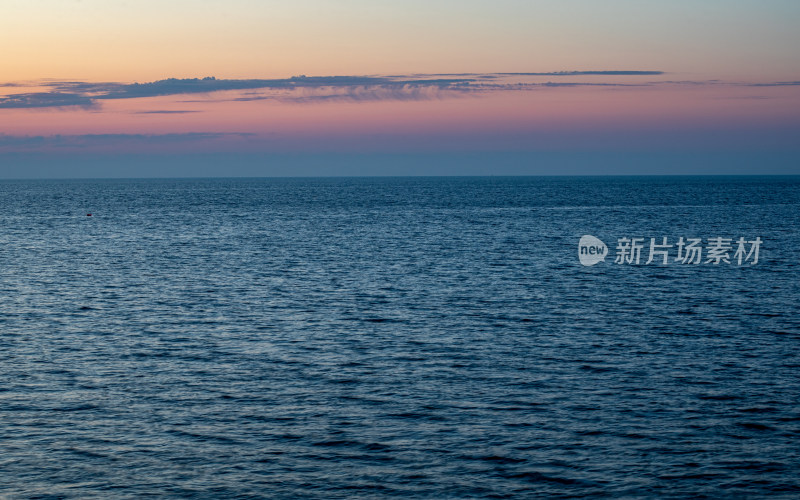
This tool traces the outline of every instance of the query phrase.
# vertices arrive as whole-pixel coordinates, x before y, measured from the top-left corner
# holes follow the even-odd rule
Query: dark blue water
[[[136,497],[317,498],[503,498],[593,496],[798,498],[800,485],[800,178],[473,178],[31,181],[0,181],[0,498],[132,498]],[[584,233],[600,237],[614,253],[617,238],[762,238],[758,265],[617,265],[612,260],[585,268],[578,261],[577,242]]]

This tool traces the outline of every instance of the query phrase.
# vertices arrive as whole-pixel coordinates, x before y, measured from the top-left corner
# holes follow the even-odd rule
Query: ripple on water
[[[0,498],[198,497],[273,498],[499,498],[607,496],[793,498],[800,489],[800,382],[797,357],[800,328],[796,305],[800,292],[800,183],[795,179],[422,178],[418,179],[288,179],[0,182],[0,258]],[[759,236],[768,243],[760,266],[632,267],[607,263],[585,269],[576,262],[574,245],[587,232],[611,242],[615,237]]]

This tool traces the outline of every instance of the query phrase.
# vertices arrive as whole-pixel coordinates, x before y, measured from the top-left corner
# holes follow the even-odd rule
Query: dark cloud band
[[[284,79],[217,79],[213,77],[184,79],[171,78],[152,82],[127,84],[110,82],[46,81],[38,84],[52,90],[43,92],[16,94],[0,98],[0,108],[45,108],[76,107],[91,108],[103,100],[143,98],[187,94],[201,94],[237,90],[300,90],[323,91],[320,95],[306,95],[292,99],[299,101],[342,99],[357,100],[419,100],[440,97],[438,93],[446,91],[461,92],[476,90],[485,91],[506,89],[519,90],[519,86],[498,84],[486,85],[487,80],[513,76],[639,76],[664,74],[659,71],[566,71],[568,72],[527,73],[451,74],[376,76],[325,76],[309,77],[302,75]],[[574,86],[582,83],[548,82],[537,85],[556,86]],[[263,96],[236,97],[236,100],[257,100],[271,98]],[[157,111],[152,113],[170,113]]]

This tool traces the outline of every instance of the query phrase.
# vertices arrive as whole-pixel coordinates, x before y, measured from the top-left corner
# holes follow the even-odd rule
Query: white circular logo
[[[581,264],[585,266],[592,266],[604,260],[608,253],[608,249],[604,242],[593,236],[589,235],[585,235],[580,238],[578,246],[578,255]]]

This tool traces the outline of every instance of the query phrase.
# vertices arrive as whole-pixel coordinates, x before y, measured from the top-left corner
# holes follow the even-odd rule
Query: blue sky
[[[800,132],[800,2],[778,0],[634,1],[622,0],[497,1],[451,0],[393,2],[370,0],[267,2],[254,0],[139,2],[8,0],[0,25],[0,45],[13,48],[0,70],[0,177],[87,175],[76,164],[109,165],[106,172],[91,168],[92,176],[153,175],[145,163],[163,163],[156,173],[182,175],[198,150],[234,167],[197,167],[197,174],[286,175],[348,173],[343,165],[357,157],[372,165],[374,175],[403,172],[398,163],[403,157],[450,165],[471,155],[488,161],[483,168],[463,166],[470,173],[556,173],[565,169],[533,158],[570,158],[571,169],[581,173],[616,173],[631,171],[616,164],[637,164],[640,173],[666,173],[693,170],[686,165],[697,163],[705,171],[728,173],[737,153],[756,159],[750,173],[793,173],[800,151],[794,139]],[[135,165],[133,158],[142,158],[141,170],[115,168],[115,164]],[[336,168],[316,167],[325,153]],[[684,158],[682,165],[664,163],[669,158]],[[203,84],[201,78],[214,76],[216,84]],[[502,75],[498,73],[536,73],[540,75]]]

